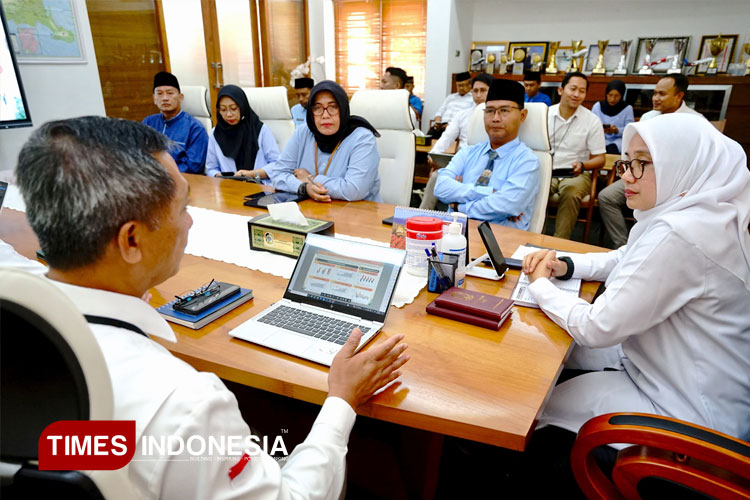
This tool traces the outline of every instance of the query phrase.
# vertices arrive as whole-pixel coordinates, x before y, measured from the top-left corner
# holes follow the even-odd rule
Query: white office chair
[[[353,95],[350,105],[352,115],[364,116],[377,130],[382,136],[376,139],[380,156],[379,173],[381,184],[380,194],[386,203],[409,206],[413,182],[415,155],[415,142],[408,101],[409,92],[401,88],[398,90],[360,90]]]
[[[212,128],[210,97],[207,87],[201,86],[184,86],[180,88],[184,96],[182,107],[183,110],[198,120],[210,135]]]
[[[3,422],[0,442],[2,495],[11,498],[28,498],[48,496],[47,492],[54,492],[55,496],[85,498],[128,499],[138,498],[133,487],[127,478],[128,467],[113,471],[37,471],[34,462],[38,457],[38,439],[45,427],[57,420],[112,420],[114,404],[110,377],[103,355],[84,317],[64,294],[46,279],[17,269],[1,268],[0,274],[0,339],[3,368],[1,397]]]
[[[275,87],[243,87],[242,89],[245,93],[251,107],[255,112],[263,123],[268,126],[274,137],[278,145],[280,151],[282,151],[294,132],[296,127],[292,118],[288,100],[286,87],[280,86]]]
[[[530,222],[529,231],[539,233],[543,232],[552,173],[552,159],[548,134],[548,124],[547,119],[548,107],[543,103],[525,103],[524,107],[528,110],[526,119],[521,125],[519,131],[519,139],[531,149],[539,160],[540,184],[534,206],[534,212]],[[485,103],[476,107],[472,115],[467,134],[467,145],[473,145],[488,140],[484,125],[484,115]]]

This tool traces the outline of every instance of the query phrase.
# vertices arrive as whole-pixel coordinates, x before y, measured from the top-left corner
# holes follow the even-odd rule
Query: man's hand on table
[[[398,378],[401,374],[400,367],[409,360],[409,356],[403,354],[408,344],[400,343],[404,335],[398,335],[374,346],[363,352],[354,353],[362,337],[361,331],[356,327],[350,335],[347,341],[332,362],[328,378],[329,396],[344,399],[354,409],[365,403],[375,392]]]

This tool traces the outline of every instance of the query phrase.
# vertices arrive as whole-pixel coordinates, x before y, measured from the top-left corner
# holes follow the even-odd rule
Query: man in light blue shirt
[[[297,128],[306,122],[306,117],[309,97],[311,90],[314,86],[314,82],[312,78],[297,78],[294,83],[295,87],[295,92],[298,103],[291,108],[291,112],[295,125]]]
[[[542,102],[551,107],[551,100],[549,96],[540,91],[541,85],[541,73],[537,71],[526,71],[524,74],[524,78],[523,82],[525,90],[524,102]]]
[[[538,160],[531,150],[518,139],[518,131],[528,112],[523,108],[525,90],[519,83],[511,80],[498,79],[493,81],[487,96],[484,120],[489,140],[471,147],[461,149],[446,168],[440,170],[434,191],[436,196],[445,203],[457,203],[457,210],[470,217],[524,230],[528,229],[533,213],[533,209],[540,182]]]

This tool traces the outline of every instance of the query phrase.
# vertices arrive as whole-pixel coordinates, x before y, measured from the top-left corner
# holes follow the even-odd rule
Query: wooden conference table
[[[392,423],[523,451],[558,376],[571,345],[571,337],[537,309],[517,307],[499,332],[425,314],[425,306],[436,297],[424,288],[413,302],[400,309],[392,307],[383,330],[369,345],[400,333],[404,334],[411,360],[403,367],[402,385],[379,394],[357,411],[361,414]],[[173,325],[179,341],[175,344],[156,339],[176,355],[200,370],[213,372],[222,378],[259,389],[322,405],[327,393],[327,367],[319,365],[230,337],[228,332],[282,297],[288,280],[231,264],[185,254],[178,274],[152,290],[154,307],[168,302],[174,295],[193,288],[214,278],[254,289],[253,300],[197,331]],[[299,205],[306,216],[335,221],[335,232],[386,242],[390,236],[390,227],[382,224],[380,220],[393,214],[393,205],[365,202],[321,204],[308,200]],[[253,184],[186,174],[190,184],[193,206],[252,217],[264,211],[242,206],[243,196],[260,190]],[[568,251],[596,251],[602,249],[579,243],[497,226],[492,226],[504,255],[510,255],[519,245],[527,242]],[[5,209],[0,217],[0,237],[28,258],[34,258],[39,245],[22,212]],[[468,277],[467,289],[509,297],[518,278],[518,271],[509,271],[501,282]],[[476,230],[477,222],[472,220],[470,235],[470,255],[477,258],[484,250]],[[586,282],[581,295],[590,301],[598,284]]]

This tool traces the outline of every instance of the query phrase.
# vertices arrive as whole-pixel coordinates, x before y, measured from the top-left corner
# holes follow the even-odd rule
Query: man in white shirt
[[[447,96],[435,114],[433,121],[434,122],[430,132],[433,137],[438,137],[442,134],[446,127],[457,115],[460,112],[467,109],[473,109],[474,105],[473,99],[470,93],[472,86],[470,72],[463,72],[456,74],[456,86],[457,92],[451,94]]]
[[[472,89],[471,94],[475,106],[460,112],[456,119],[451,121],[440,138],[431,149],[429,153],[445,153],[458,137],[459,140],[458,150],[467,145],[467,137],[470,121],[476,106],[485,102],[487,97],[487,93],[494,78],[486,73],[482,73],[472,78]],[[435,209],[438,200],[434,195],[434,188],[437,178],[438,166],[428,155],[427,164],[430,168],[430,176],[426,186],[420,208],[425,209]]]
[[[559,193],[559,201],[554,237],[569,239],[576,222],[582,200],[589,193],[592,181],[590,173],[585,171],[604,166],[606,149],[602,123],[594,114],[582,105],[586,95],[588,82],[584,73],[574,72],[566,74],[558,91],[561,99],[559,104],[550,107],[548,117],[548,130],[553,158],[553,170],[550,191],[550,196]]]
[[[343,484],[348,437],[356,416],[354,409],[386,384],[400,376],[398,369],[408,358],[398,335],[359,354],[353,354],[362,333],[355,329],[331,366],[328,379],[329,394],[307,439],[293,451],[283,469],[262,449],[250,447],[242,456],[208,451],[197,459],[184,450],[180,455],[169,455],[169,450],[145,449],[143,437],[189,441],[196,435],[205,443],[236,439],[246,443],[251,431],[242,419],[234,396],[213,373],[200,373],[148,337],[146,333],[175,342],[173,330],[150,305],[139,299],[146,291],[178,272],[192,221],[188,211],[189,187],[167,150],[169,143],[165,136],[135,122],[92,116],[46,123],[33,134],[20,153],[16,179],[27,204],[27,216],[51,267],[47,275],[84,314],[100,318],[87,318],[108,366],[114,395],[114,420],[136,420],[136,456],[128,466],[128,477],[141,498],[338,498]]]
[[[626,206],[626,200],[623,180],[619,179],[601,191],[598,196],[599,209],[604,227],[612,240],[614,248],[619,248],[627,243],[628,231],[623,211]],[[675,113],[685,113],[704,116],[687,106],[684,100],[689,84],[687,76],[680,74],[670,74],[660,79],[655,87],[652,100],[653,109],[641,116],[640,121],[648,120],[662,114]]]

